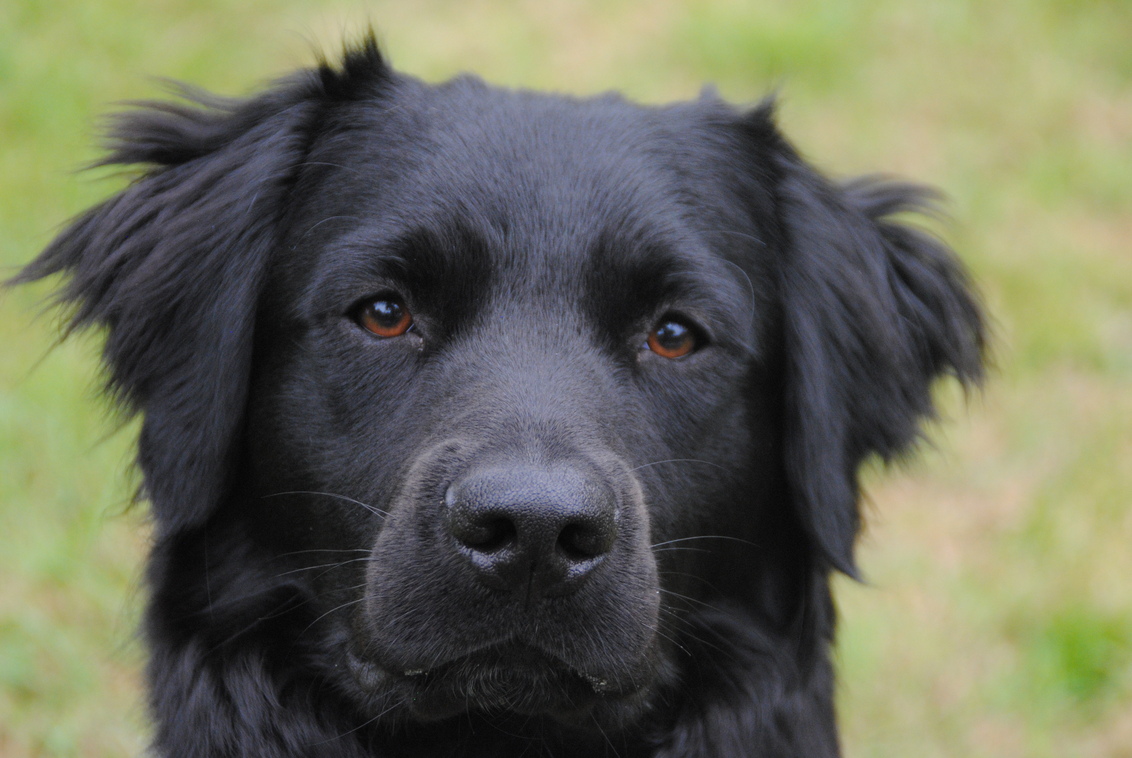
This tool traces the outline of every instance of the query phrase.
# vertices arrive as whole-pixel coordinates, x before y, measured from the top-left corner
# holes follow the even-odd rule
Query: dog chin
[[[373,661],[350,654],[349,667],[357,686],[382,702],[399,701],[403,708],[402,715],[419,722],[437,721],[467,713],[507,716],[547,717],[566,726],[590,723],[594,720],[623,722],[642,710],[648,688],[644,677],[634,676],[631,681],[618,681],[611,677],[581,672],[548,654],[525,645],[510,644],[477,651],[434,667],[394,672]]]

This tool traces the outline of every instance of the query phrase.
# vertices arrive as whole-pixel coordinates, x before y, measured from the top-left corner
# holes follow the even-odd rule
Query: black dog
[[[770,105],[740,113],[712,96],[663,108],[638,107],[613,95],[583,100],[491,88],[470,77],[433,87],[389,70],[371,39],[335,66],[301,72],[251,100],[151,104],[120,119],[107,163],[146,167],[132,186],[76,220],[16,281],[63,272],[76,326],[103,325],[112,391],[144,418],[137,455],[156,523],[146,628],[156,753],[171,756],[837,756],[830,649],[834,627],[829,574],[854,572],[859,464],[872,455],[888,459],[909,447],[932,408],[930,384],[945,373],[969,383],[979,379],[984,336],[978,307],[956,258],[937,241],[891,218],[926,206],[920,188],[869,180],[836,186],[814,173],[775,129]]]

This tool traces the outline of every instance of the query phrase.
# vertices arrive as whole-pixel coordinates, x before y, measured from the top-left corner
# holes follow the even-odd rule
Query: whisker
[[[665,547],[660,549],[654,549],[653,553],[670,552],[680,552],[684,551],[709,553],[713,551],[705,548],[683,547]]]
[[[663,570],[657,572],[660,577],[678,577],[693,580],[701,584],[714,593],[721,596],[722,594],[713,582],[701,576],[687,572],[676,571],[672,570]]]
[[[704,539],[716,539],[741,543],[753,547],[757,548],[762,547],[753,541],[726,535],[696,535],[693,536],[675,539],[653,544],[650,547],[654,549],[660,547],[688,541]]]
[[[388,512],[358,500],[342,495],[335,493],[319,491],[313,491],[295,490],[268,494],[261,496],[263,499],[283,496],[296,495],[306,495],[323,496],[340,499],[360,506],[379,516],[386,517],[390,515]]]
[[[373,717],[365,721],[353,728],[322,741],[311,744],[312,747],[326,744],[335,741],[358,731],[375,722],[383,716],[396,708],[403,703],[395,700],[393,704],[383,710]]]
[[[349,219],[350,220],[359,220],[358,216],[344,215],[337,215],[335,216],[330,216],[317,222],[307,229],[300,237],[298,241],[301,241],[317,227],[325,223],[335,220]]]
[[[615,758],[620,758],[620,753],[614,745],[607,734],[598,721],[595,715],[591,712],[591,719],[604,739],[606,743],[613,752]]]
[[[679,631],[683,639],[694,645],[714,650],[726,659],[737,664],[741,663],[741,659],[738,655],[731,641],[709,626],[698,624],[689,619],[677,617],[669,611],[670,622],[679,622]],[[672,636],[657,629],[657,634],[678,647],[686,654],[692,657],[692,653],[682,644]],[[717,645],[705,639],[701,634],[696,633],[701,631],[711,633],[724,645]],[[676,628],[671,630],[677,632]]]
[[[320,615],[312,621],[301,631],[296,635],[296,639],[300,638],[320,621],[331,614],[348,607],[361,603],[364,598],[357,598],[341,604],[327,611]],[[356,588],[347,588],[351,590]]]
[[[312,571],[318,569],[331,569],[345,566],[353,563],[362,562],[368,562],[373,559],[368,555],[363,557],[330,563],[301,567],[281,572],[275,575],[276,578],[306,571]]]
[[[725,471],[729,470],[726,467],[707,460],[691,458],[675,458],[671,459],[660,460],[647,463],[629,469],[629,473],[648,467],[669,463],[698,463],[714,467]]]
[[[748,286],[749,294],[749,311],[752,315],[755,312],[756,298],[754,285],[746,271],[740,266],[732,261],[723,258],[722,260],[736,269],[742,274]],[[740,236],[748,237],[761,243],[761,240],[738,232],[728,232]]]
[[[265,615],[258,617],[218,642],[205,652],[206,657],[226,646],[236,639],[250,631],[263,622],[277,618],[290,612],[305,604],[308,600],[291,597],[278,605]]]
[[[691,652],[673,636],[667,634],[659,629],[657,629],[655,633],[659,636],[667,640],[676,647],[680,649],[683,653],[689,657],[692,657]]]
[[[272,557],[276,560],[306,554],[317,553],[370,553],[371,550],[363,548],[354,548],[332,549],[307,549],[287,552],[278,554]]]
[[[661,587],[660,592],[667,595],[678,598],[682,600],[702,606],[709,610],[718,610],[715,606],[708,602],[672,591]]]
[[[755,242],[765,247],[766,245],[765,241],[753,235],[735,230],[717,229],[710,229],[708,233],[713,233],[728,234],[745,238]]]

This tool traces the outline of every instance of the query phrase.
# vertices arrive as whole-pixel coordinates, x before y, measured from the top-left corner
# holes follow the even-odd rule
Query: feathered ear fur
[[[103,326],[107,331],[104,355],[111,391],[129,411],[143,413],[138,455],[146,496],[152,501],[159,533],[166,534],[202,523],[224,494],[235,452],[246,400],[257,299],[288,203],[288,193],[306,151],[314,125],[328,101],[351,96],[351,90],[383,80],[389,74],[372,39],[348,56],[341,72],[326,65],[281,82],[264,94],[242,102],[185,92],[187,103],[150,102],[116,120],[106,164],[145,166],[143,175],[125,190],[82,215],[10,283],[23,283],[61,272],[68,277],[57,299],[73,308],[72,327]]]
[[[921,187],[865,178],[838,187],[819,176],[779,137],[775,147],[775,203],[780,239],[783,340],[785,368],[783,429],[786,478],[799,518],[826,565],[855,576],[854,545],[860,525],[858,467],[870,455],[890,460],[913,444],[922,421],[934,415],[931,387],[937,376],[952,375],[965,385],[977,383],[983,374],[984,326],[980,308],[963,268],[953,252],[933,237],[893,218],[897,214],[930,211],[932,194]],[[769,107],[754,114],[769,129]]]

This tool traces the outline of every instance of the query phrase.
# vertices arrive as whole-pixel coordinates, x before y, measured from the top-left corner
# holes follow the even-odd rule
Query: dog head
[[[231,646],[263,627],[284,584],[293,591],[287,634],[307,645],[306,662],[363,712],[427,721],[471,710],[629,723],[650,708],[698,650],[709,658],[712,641],[689,631],[709,615],[727,612],[770,634],[793,635],[822,610],[824,578],[832,568],[851,573],[859,521],[857,467],[872,454],[888,459],[907,448],[931,410],[930,386],[942,374],[977,380],[983,341],[979,313],[959,264],[945,246],[891,217],[924,207],[920,190],[875,180],[836,186],[812,171],[777,132],[769,105],[742,113],[711,97],[668,107],[641,107],[612,96],[582,100],[490,88],[469,77],[433,87],[390,71],[371,43],[347,56],[344,66],[299,74],[253,100],[154,105],[122,118],[109,162],[147,167],[130,187],[77,220],[21,276],[24,281],[63,271],[76,325],[104,325],[111,387],[143,419],[138,458],[161,544],[190,553],[205,539],[211,552],[195,564],[231,579],[205,599],[199,574],[159,559],[152,576],[161,639],[202,637]]]

